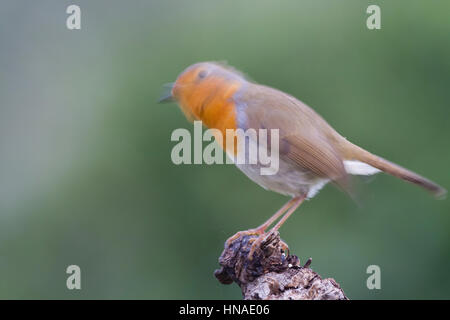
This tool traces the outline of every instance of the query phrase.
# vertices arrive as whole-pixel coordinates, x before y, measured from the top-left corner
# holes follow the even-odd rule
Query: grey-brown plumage
[[[375,168],[422,187],[439,197],[445,194],[446,190],[433,182],[415,173],[375,155],[351,143],[334,130],[322,117],[309,107],[294,97],[275,89],[262,85],[246,82],[240,91],[236,93],[235,100],[242,129],[279,129],[280,147],[280,162],[279,179],[275,177],[266,178],[256,177],[257,172],[248,168],[249,164],[239,166],[245,173],[265,187],[283,193],[294,195],[306,192],[310,198],[316,193],[316,188],[321,187],[328,179],[345,189],[349,188],[347,176],[352,170],[345,167],[345,162],[357,161],[369,165],[367,173],[363,170],[358,174],[374,174],[378,170],[369,170]],[[295,186],[290,185],[283,189],[278,180],[292,181]],[[300,189],[296,194],[291,187]]]

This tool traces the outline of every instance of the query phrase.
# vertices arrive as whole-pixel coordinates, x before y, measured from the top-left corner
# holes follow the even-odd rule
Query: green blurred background
[[[222,285],[212,276],[226,238],[238,231],[259,225],[288,199],[262,189],[231,165],[175,165],[170,161],[171,133],[175,128],[192,128],[176,105],[156,104],[163,84],[173,81],[186,66],[203,60],[226,60],[258,82],[287,91],[314,108],[347,139],[449,187],[450,89],[450,1],[260,1],[8,1],[1,4],[0,32],[0,298],[60,298],[241,299],[239,287]],[[381,174],[367,183],[361,181],[360,206],[330,185],[299,209],[281,229],[282,237],[302,261],[312,256],[312,268],[325,277],[334,277],[351,299],[450,298],[450,200],[437,201],[421,189]],[[65,268],[73,263],[82,267],[82,290],[67,290]],[[370,3],[381,6],[382,30],[371,31],[366,28],[366,8]],[[81,7],[81,30],[69,31],[66,27],[66,7],[73,2]],[[373,264],[381,267],[381,290],[366,289],[366,267]]]

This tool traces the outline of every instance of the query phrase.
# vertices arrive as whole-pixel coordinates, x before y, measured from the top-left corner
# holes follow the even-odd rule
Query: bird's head
[[[187,68],[179,75],[174,83],[169,88],[170,92],[159,101],[175,100],[180,106],[186,116],[190,120],[203,120],[203,114],[207,106],[213,104],[223,104],[236,90],[240,84],[245,78],[240,72],[222,63],[214,62],[202,62],[191,65]]]

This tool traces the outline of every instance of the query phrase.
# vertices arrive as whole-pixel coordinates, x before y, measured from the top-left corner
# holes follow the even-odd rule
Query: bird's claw
[[[250,230],[240,231],[238,232],[226,240],[225,244],[225,248],[226,248],[231,245],[231,243],[237,239],[245,236],[262,235],[264,234],[264,232],[258,229],[248,229]],[[255,241],[251,239],[249,239],[252,241]]]
[[[259,234],[261,235],[253,241],[251,248],[248,255],[248,259],[251,260],[253,259],[255,251],[259,248],[260,248],[262,243],[263,243],[268,239],[273,236],[273,235],[276,231],[273,230],[268,233]],[[289,248],[287,244],[282,240],[280,238],[280,245],[283,251],[284,252],[288,254],[289,252]]]
[[[289,254],[289,248],[287,244],[282,240],[280,238],[280,245],[282,249],[282,250],[286,255],[287,257]]]

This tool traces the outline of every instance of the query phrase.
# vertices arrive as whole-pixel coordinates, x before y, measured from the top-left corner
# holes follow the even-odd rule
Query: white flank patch
[[[319,179],[315,184],[311,185],[309,190],[307,194],[307,199],[310,199],[314,197],[329,181],[329,179]]]
[[[380,172],[382,171],[369,165],[363,162],[355,160],[344,160],[343,162],[345,169],[348,174],[357,175],[372,175]]]

